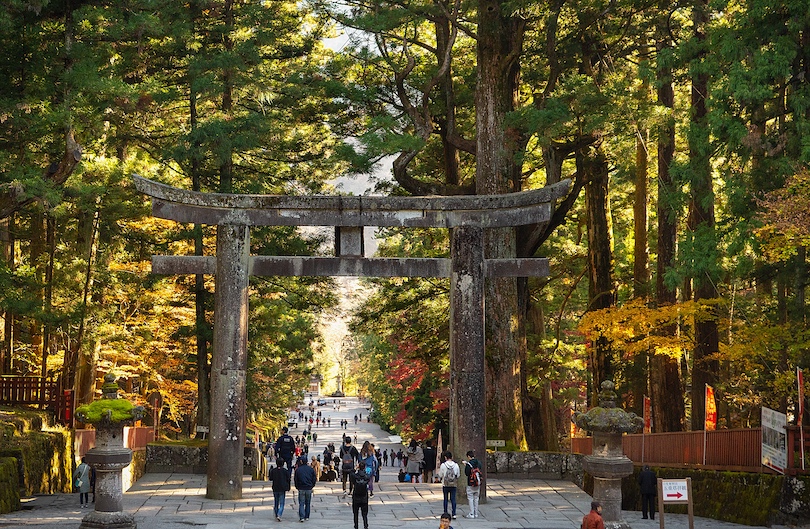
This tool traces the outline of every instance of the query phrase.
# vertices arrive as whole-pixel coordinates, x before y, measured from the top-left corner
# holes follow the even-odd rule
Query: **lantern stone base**
[[[137,525],[132,514],[121,512],[105,512],[93,511],[84,517],[79,529],[137,529]]]

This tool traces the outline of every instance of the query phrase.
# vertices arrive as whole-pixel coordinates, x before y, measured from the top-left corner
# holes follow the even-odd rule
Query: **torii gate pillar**
[[[250,260],[249,230],[247,226],[219,224],[217,230],[215,301],[211,387],[211,401],[218,404],[211,407],[207,470],[208,481],[207,498],[228,500],[242,498],[242,480],[245,438],[245,408],[246,386],[249,272]]]
[[[457,461],[467,450],[472,449],[477,454],[484,454],[486,442],[485,413],[468,413],[485,402],[485,330],[484,291],[485,282],[484,239],[484,230],[478,227],[464,226],[451,229],[451,255],[452,267],[450,297],[450,446]],[[482,501],[486,501],[485,490],[482,490]]]

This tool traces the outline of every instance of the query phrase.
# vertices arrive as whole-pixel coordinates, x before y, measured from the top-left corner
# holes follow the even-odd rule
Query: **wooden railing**
[[[623,435],[623,453],[636,464],[644,463],[656,466],[677,466],[752,472],[773,472],[761,464],[762,454],[761,450],[762,440],[760,428],[720,430],[706,432],[700,431]],[[798,427],[788,427],[787,446],[794,449],[788,449],[787,474],[802,473],[800,455],[801,444]],[[572,452],[589,455],[592,451],[592,437],[572,438]],[[809,444],[806,438],[805,445]]]
[[[72,389],[62,389],[60,382],[42,377],[32,376],[0,375],[0,405],[14,406],[19,405],[37,405],[43,408],[50,409],[55,415],[57,422],[71,427],[73,418],[73,408],[74,402]]]

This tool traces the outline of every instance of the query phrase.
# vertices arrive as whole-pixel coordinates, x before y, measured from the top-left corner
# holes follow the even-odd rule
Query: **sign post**
[[[694,520],[692,494],[691,478],[677,479],[664,479],[658,478],[658,505],[660,529],[664,529],[665,525],[664,518],[664,505],[687,504],[689,524],[689,529],[694,529]]]
[[[505,440],[495,440],[487,439],[486,442],[486,446],[489,447],[494,447],[496,452],[498,447],[505,447]]]
[[[761,448],[762,465],[766,466],[784,475],[787,465],[788,458],[787,435],[786,427],[787,423],[787,415],[765,407],[762,407],[761,414],[762,450]]]

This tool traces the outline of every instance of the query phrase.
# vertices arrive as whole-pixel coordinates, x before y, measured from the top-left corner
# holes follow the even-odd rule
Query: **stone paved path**
[[[243,499],[235,501],[214,501],[205,498],[205,476],[185,474],[147,474],[124,494],[125,510],[134,514],[139,529],[260,529],[298,526],[310,529],[353,529],[350,502],[342,498],[340,483],[319,483],[314,493],[310,520],[304,524],[298,523],[296,490],[289,492],[282,522],[277,522],[273,515],[273,498],[269,482],[245,480],[243,487]],[[591,498],[571,482],[544,480],[499,480],[491,477],[488,481],[488,503],[480,506],[482,517],[475,519],[462,518],[468,511],[466,503],[459,503],[454,529],[578,529],[584,512],[589,508]],[[443,511],[441,486],[436,484],[403,484],[396,481],[397,467],[382,467],[380,482],[376,484],[369,514],[370,529],[401,527],[416,529],[438,529],[438,518]],[[78,496],[74,494],[58,494],[25,499],[23,511],[0,515],[0,528],[43,527],[77,529],[87,511],[78,507]],[[350,424],[344,433],[358,437],[358,445],[368,439],[382,449],[398,448],[377,425],[363,422],[354,425],[353,415],[361,413],[366,418],[367,410],[354,399],[342,399],[346,404],[339,410],[333,408],[329,398],[329,405],[321,407],[325,416],[331,416],[333,426],[312,429],[318,432],[318,443],[310,449],[311,454],[321,453],[326,443],[333,442],[338,446],[341,434],[338,424],[341,418],[349,418]],[[640,512],[624,512],[624,518],[633,529],[658,529],[660,521],[641,520]],[[745,526],[699,518],[695,519],[695,529],[731,529]],[[666,529],[684,529],[689,527],[685,515],[666,514]],[[300,427],[291,431],[292,436],[301,431]]]

